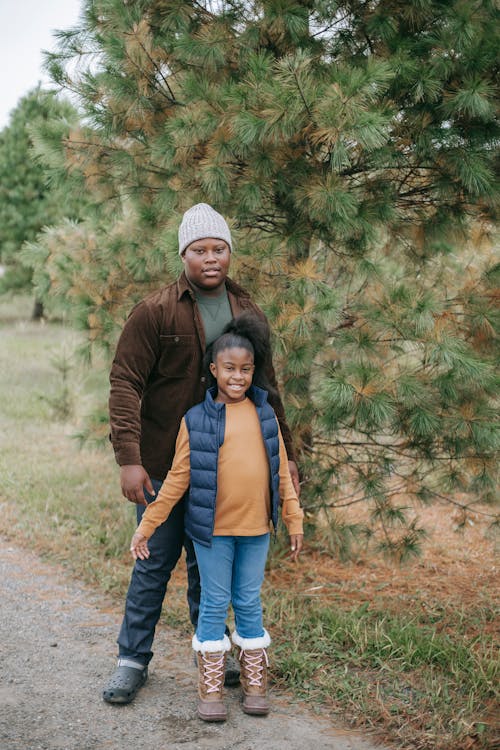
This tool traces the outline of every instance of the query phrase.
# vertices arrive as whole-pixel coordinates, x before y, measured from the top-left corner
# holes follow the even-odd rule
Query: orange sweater
[[[252,401],[247,398],[240,402],[226,405],[226,421],[224,441],[219,451],[216,506],[214,536],[256,536],[269,532],[270,506],[269,465],[257,412]],[[183,418],[177,438],[174,460],[155,501],[146,508],[137,531],[148,539],[157,527],[167,519],[173,507],[182,497],[189,487],[190,471],[189,434]],[[290,534],[301,534],[303,514],[292,483],[288,467],[288,458],[282,437],[279,431],[280,467],[280,496],[282,503],[282,518]]]

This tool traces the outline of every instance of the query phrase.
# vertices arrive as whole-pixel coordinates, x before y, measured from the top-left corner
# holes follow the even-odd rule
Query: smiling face
[[[204,238],[193,242],[184,250],[181,257],[183,262],[186,275],[190,283],[205,294],[215,296],[219,294],[227,276],[230,263],[230,249],[227,243],[223,240],[212,238]]]
[[[232,347],[218,352],[215,362],[210,363],[210,370],[217,382],[218,393],[215,400],[228,404],[243,401],[252,381],[254,370],[254,358],[251,352],[244,348]]]

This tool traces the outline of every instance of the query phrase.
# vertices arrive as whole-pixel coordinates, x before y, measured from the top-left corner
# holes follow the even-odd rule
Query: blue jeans
[[[264,633],[260,592],[264,576],[270,535],[268,533],[258,536],[213,536],[211,548],[194,542],[194,546],[201,580],[201,599],[196,636],[200,642],[223,639],[225,632],[225,625],[229,604],[232,603],[235,619],[236,630],[242,638],[261,638]]]
[[[125,612],[118,639],[119,655],[147,665],[153,656],[152,647],[156,625],[159,619],[168,583],[184,547],[186,551],[188,586],[187,596],[191,622],[196,629],[200,597],[200,583],[197,564],[192,542],[184,535],[184,499],[173,508],[168,520],[158,527],[148,542],[151,555],[147,560],[137,560],[134,567],[126,599]],[[163,483],[157,480],[151,480],[156,494]],[[139,523],[145,508],[137,505],[137,518]],[[155,499],[145,491],[147,502]]]

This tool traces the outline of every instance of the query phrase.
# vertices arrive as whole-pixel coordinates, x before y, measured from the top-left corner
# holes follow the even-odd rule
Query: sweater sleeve
[[[289,470],[287,450],[282,437],[281,430],[279,430],[279,443],[280,465],[279,477],[280,479],[280,497],[282,504],[282,518],[287,528],[289,534],[303,534],[303,512],[293,486]]]
[[[176,443],[175,453],[172,465],[161,487],[155,500],[148,505],[144,512],[140,523],[137,529],[138,533],[149,539],[157,527],[167,519],[174,506],[180,501],[189,487],[190,479],[190,463],[189,434],[183,417],[180,427]]]

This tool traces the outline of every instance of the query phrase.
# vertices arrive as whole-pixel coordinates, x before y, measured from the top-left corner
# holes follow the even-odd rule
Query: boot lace
[[[204,680],[206,691],[208,693],[219,692],[224,675],[224,651],[220,654],[203,654]]]
[[[240,657],[244,664],[247,674],[249,686],[262,687],[264,666],[269,666],[269,663],[267,653],[265,649],[259,649],[261,650],[245,651],[241,650]]]

